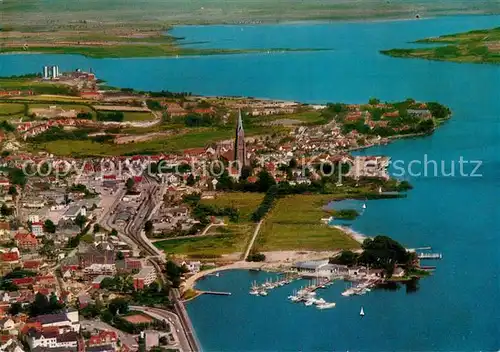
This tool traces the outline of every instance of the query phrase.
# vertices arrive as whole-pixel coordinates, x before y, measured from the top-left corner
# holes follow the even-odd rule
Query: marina
[[[299,278],[296,274],[290,274],[286,273],[284,278],[278,278],[274,282],[272,278],[268,279],[262,284],[258,285],[256,281],[253,282],[249,293],[250,295],[259,296],[268,296],[268,291],[280,287],[282,287],[291,283]]]

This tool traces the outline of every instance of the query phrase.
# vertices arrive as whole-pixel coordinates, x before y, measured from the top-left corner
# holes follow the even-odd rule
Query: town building
[[[88,347],[100,346],[104,346],[108,345],[109,346],[116,347],[116,346],[118,339],[117,333],[113,331],[103,330],[98,333],[90,337],[87,343]]]
[[[157,276],[156,271],[154,267],[145,267],[141,269],[139,273],[133,276],[133,284],[135,289],[138,290],[142,289],[148,286],[156,280]]]
[[[20,249],[25,250],[35,250],[39,247],[39,243],[38,240],[34,234],[30,233],[17,233],[14,239],[15,239],[16,244]]]

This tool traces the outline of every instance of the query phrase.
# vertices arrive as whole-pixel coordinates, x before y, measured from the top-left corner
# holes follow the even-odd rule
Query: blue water
[[[77,56],[49,55],[0,55],[0,76],[34,72],[45,64],[59,64],[63,70],[92,67],[98,75],[112,85],[152,90],[165,89],[216,95],[243,95],[288,99],[320,103],[328,101],[365,102],[370,97],[392,100],[412,97],[421,100],[434,100],[450,105],[454,118],[430,137],[406,140],[361,152],[387,155],[408,165],[413,160],[431,159],[446,162],[447,169],[461,158],[481,161],[480,177],[448,177],[404,175],[415,187],[406,198],[370,202],[364,214],[353,223],[353,228],[368,235],[387,234],[409,247],[430,246],[444,255],[434,276],[421,280],[418,292],[407,295],[404,288],[396,292],[376,291],[362,297],[345,298],[339,295],[344,285],[335,285],[324,293],[324,299],[337,301],[336,309],[319,311],[285,301],[292,287],[282,288],[264,298],[247,295],[248,288],[255,275],[262,281],[265,274],[230,272],[201,281],[199,287],[234,292],[230,297],[202,296],[187,305],[203,348],[208,351],[321,350],[403,351],[496,350],[500,349],[500,279],[498,275],[500,267],[500,208],[498,204],[500,189],[500,66],[460,64],[385,57],[378,50],[414,45],[408,42],[419,38],[500,25],[500,16],[461,16],[417,21],[294,24],[255,26],[178,27],[173,34],[186,37],[188,42],[210,40],[202,47],[251,48],[271,47],[328,48],[332,51],[179,58],[129,59],[88,59]],[[358,311],[363,304],[367,315],[359,320]]]

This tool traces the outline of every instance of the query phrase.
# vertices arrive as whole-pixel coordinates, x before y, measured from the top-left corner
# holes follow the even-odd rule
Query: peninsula
[[[410,49],[394,49],[381,51],[382,54],[388,55],[393,57],[410,58],[415,58],[431,60],[447,61],[463,63],[481,63],[500,64],[500,27],[491,29],[479,30],[419,40],[414,43],[421,44],[434,44],[433,46]],[[434,46],[436,44],[443,44],[439,46]]]

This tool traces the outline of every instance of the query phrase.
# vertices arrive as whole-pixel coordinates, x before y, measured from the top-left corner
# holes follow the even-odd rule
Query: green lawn
[[[339,198],[334,195],[293,195],[278,200],[276,205],[264,221],[259,235],[256,242],[256,249],[260,251],[293,250],[326,250],[349,249],[359,248],[359,244],[349,236],[334,228],[331,228],[321,222],[321,218],[328,217],[330,215],[321,208],[329,202],[329,201]]]
[[[213,199],[205,199],[201,200],[201,203],[221,207],[234,207],[238,209],[240,214],[240,221],[245,222],[250,221],[250,217],[254,210],[258,208],[264,196],[263,194],[255,193],[244,193],[240,192],[228,193],[226,192],[224,193],[217,194],[217,197]]]
[[[253,230],[253,225],[248,223],[241,224],[231,224],[225,227],[212,228],[209,235],[202,237],[190,238],[182,239],[182,238],[163,241],[155,242],[155,246],[165,251],[166,254],[185,255],[190,257],[207,258],[216,258],[225,254],[229,254],[237,252],[244,252],[245,249]]]
[[[240,213],[239,223],[230,223],[228,219],[224,219],[227,226],[212,227],[205,237],[192,238],[182,239],[182,238],[156,242],[155,245],[164,250],[166,254],[179,254],[197,257],[218,257],[224,254],[240,252],[244,252],[254,231],[256,225],[250,219],[251,213],[256,209],[263,199],[264,194],[235,192],[233,193],[221,193],[216,196],[218,198],[201,200],[201,203],[221,207],[234,207],[238,209]]]
[[[124,121],[131,121],[129,122],[136,121],[147,121],[154,120],[154,118],[155,118],[153,114],[149,112],[123,112],[124,114]]]
[[[30,89],[39,94],[58,94],[67,95],[71,94],[70,87],[66,86],[37,81],[34,81],[34,78],[7,78],[3,77],[5,78],[0,78],[0,89],[5,90],[13,90],[17,89],[22,90],[26,90]],[[5,51],[3,47],[1,51]]]
[[[16,103],[0,103],[0,116],[4,115],[23,114],[24,112],[24,104]]]

